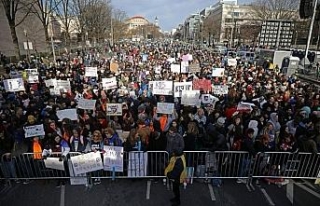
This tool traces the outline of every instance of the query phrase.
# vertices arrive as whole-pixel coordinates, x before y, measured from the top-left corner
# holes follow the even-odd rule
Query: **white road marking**
[[[275,206],[275,204],[272,200],[270,196],[268,194],[264,188],[260,188],[261,191],[264,195],[266,199],[270,206]]]
[[[146,195],[146,199],[149,200],[150,198],[151,182],[150,180],[148,181],[147,182],[147,186]]]
[[[293,181],[291,180],[289,180],[289,182],[286,186],[286,195],[290,202],[293,204],[293,190],[294,192]]]
[[[212,201],[216,201],[215,193],[214,193],[212,184],[208,184],[209,192],[210,192],[210,196]]]
[[[295,183],[295,185],[300,187],[301,188],[305,190],[316,197],[320,199],[320,194],[319,194],[311,189],[307,187],[300,183]]]
[[[62,185],[61,188],[60,202],[60,206],[65,206],[65,185]]]

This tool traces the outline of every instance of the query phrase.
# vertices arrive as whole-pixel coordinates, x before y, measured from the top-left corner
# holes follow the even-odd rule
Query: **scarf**
[[[34,159],[42,159],[42,149],[40,144],[38,140],[37,140],[33,142],[33,150],[34,156],[33,154]]]
[[[167,116],[166,115],[162,115],[159,120],[160,126],[162,133],[164,131],[167,123]]]

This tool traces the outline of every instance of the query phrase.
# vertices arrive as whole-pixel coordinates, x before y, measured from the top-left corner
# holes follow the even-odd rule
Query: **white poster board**
[[[223,77],[224,75],[225,69],[223,68],[212,68],[212,77]]]
[[[3,80],[5,90],[7,91],[5,92],[14,92],[23,91],[25,90],[24,83],[22,78],[16,78],[14,79],[7,79]]]
[[[102,84],[103,88],[108,90],[111,89],[115,89],[119,86],[117,86],[117,82],[116,77],[111,77],[113,78],[102,78]]]
[[[187,91],[182,91],[181,104],[187,106],[200,106],[201,104],[200,95],[200,91],[198,90],[185,90]]]
[[[46,79],[48,80],[44,80],[46,87],[54,87],[56,84],[56,79]]]
[[[74,170],[74,174],[77,175],[89,172],[91,172],[103,169],[103,164],[100,152],[89,152],[91,153],[81,154],[83,155],[72,156],[71,159],[72,165]]]
[[[88,180],[85,173],[81,174],[75,175],[71,160],[68,160],[68,165],[70,177],[70,184],[73,185],[86,185],[88,181]]]
[[[53,83],[55,83],[54,88],[54,92],[56,95],[60,95],[63,92],[67,92],[71,91],[71,88],[70,81],[66,80],[57,80]]]
[[[27,74],[27,79],[28,83],[39,83],[39,74],[38,69],[27,69],[25,70]]]
[[[188,62],[181,62],[181,72],[180,71],[180,64],[171,64],[170,66],[171,72],[180,74],[180,73],[187,73],[189,72],[188,65],[189,65]]]
[[[227,61],[227,65],[230,66],[237,66],[237,62],[236,58],[228,58]]]
[[[44,161],[45,167],[50,169],[54,169],[63,171],[65,170],[64,166],[64,162],[63,161],[59,161],[59,158],[55,157],[47,157]]]
[[[146,152],[129,152],[128,171],[128,177],[142,177],[147,175],[147,171],[148,155]]]
[[[122,104],[120,103],[108,103],[106,104],[107,116],[122,116]]]
[[[103,154],[104,170],[107,171],[112,171],[114,170],[116,172],[123,172],[123,157],[124,149],[123,147],[111,146],[104,146],[104,149],[105,153]]]
[[[191,90],[192,90],[192,82],[174,82],[174,97],[181,97],[182,95],[182,91]]]
[[[158,102],[157,105],[157,113],[166,114],[173,114],[174,112],[174,103],[168,103]]]
[[[213,93],[217,95],[223,95],[228,94],[229,86],[227,85],[213,85]]]
[[[85,77],[98,77],[97,68],[98,67],[85,67]]]
[[[44,128],[43,124],[39,124],[41,125],[37,125],[25,126],[23,127],[25,134],[25,138],[40,136],[44,136],[45,134]]]
[[[78,120],[78,118],[77,109],[65,109],[63,110],[59,110],[56,112],[57,116],[59,119],[59,121],[61,121],[65,118],[67,118],[71,120]]]
[[[78,99],[78,103],[77,101],[78,107],[80,109],[93,110],[95,109],[96,101],[97,100],[83,99]]]
[[[149,88],[152,92],[153,95],[172,95],[173,93],[173,82],[171,81],[150,81],[149,84]]]

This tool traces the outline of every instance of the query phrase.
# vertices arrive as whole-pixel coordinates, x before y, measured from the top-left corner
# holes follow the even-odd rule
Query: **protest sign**
[[[85,77],[98,77],[97,68],[98,67],[85,67]]]
[[[59,161],[59,158],[55,157],[47,157],[44,161],[45,167],[50,169],[54,169],[63,171],[65,170],[64,166],[64,162],[63,161]]]
[[[23,91],[25,90],[24,83],[22,78],[16,78],[14,79],[4,79],[3,81],[5,90],[7,91],[5,92],[14,92]]]
[[[254,109],[251,107],[256,106],[252,103],[246,102],[239,102],[237,106],[237,111],[242,111],[246,112],[248,111],[250,112]]]
[[[103,169],[103,165],[101,156],[99,152],[89,152],[91,153],[81,154],[83,155],[72,156],[71,159],[72,165],[74,170],[74,174],[77,175],[89,172],[91,172]]]
[[[39,124],[41,125],[35,125],[25,126],[23,127],[25,134],[25,138],[40,136],[44,136],[45,134],[44,128],[43,124]]]
[[[201,104],[200,99],[200,91],[198,90],[185,90],[187,91],[182,91],[181,104],[187,106],[199,106]]]
[[[201,97],[201,102],[204,104],[211,104],[217,99],[219,99],[215,97],[210,94],[202,94]]]
[[[143,54],[142,57],[142,61],[145,62],[148,60],[148,54]]]
[[[171,64],[170,66],[171,72],[180,74],[181,73],[188,73],[188,67],[184,65],[181,64],[181,71],[180,68],[180,64]]]
[[[37,69],[25,69],[25,70],[27,74],[27,79],[28,83],[39,83],[39,73]]]
[[[188,90],[192,90],[192,82],[174,82],[174,97],[181,97],[183,89],[184,91]]]
[[[77,111],[76,109],[66,109],[62,110],[58,110],[56,113],[56,114],[59,119],[59,121],[61,121],[65,118],[67,118],[71,120],[78,120],[78,116]]]
[[[70,81],[66,80],[56,80],[55,83],[54,88],[54,92],[56,95],[60,95],[63,92],[67,92],[71,91],[71,88]]]
[[[211,80],[203,79],[194,79],[192,82],[193,86],[193,90],[199,90],[207,92],[205,91],[211,91],[212,89]]]
[[[128,171],[128,177],[142,177],[147,175],[147,170],[148,154],[145,152],[129,152]]]
[[[110,66],[110,71],[114,73],[117,73],[118,71],[119,66],[118,63],[111,63]]]
[[[224,76],[224,73],[225,69],[223,68],[212,68],[212,77],[220,77]]]
[[[173,114],[174,112],[174,103],[168,103],[158,102],[157,105],[157,113],[164,114]]]
[[[76,175],[75,176],[74,171],[71,160],[68,160],[68,165],[70,177],[70,184],[73,185],[86,185],[88,181],[88,180],[85,173],[80,174]]]
[[[177,60],[174,58],[168,58],[167,61],[171,63],[175,62]]]
[[[213,85],[213,93],[217,95],[223,95],[228,94],[229,85],[228,87],[228,85]]]
[[[196,73],[201,71],[200,65],[196,63],[192,63],[194,64],[190,64],[188,67],[189,73]]]
[[[109,89],[115,89],[119,86],[117,86],[117,82],[116,77],[111,77],[113,78],[102,78],[102,84],[103,88],[108,90]]]
[[[105,153],[103,154],[104,166],[104,170],[107,171],[123,172],[123,157],[124,149],[123,147],[109,146],[104,146],[104,149]]]
[[[78,108],[81,109],[94,110],[95,108],[96,100],[84,99],[79,99],[77,103],[78,104]]]
[[[46,79],[48,80],[44,80],[46,87],[54,87],[56,84],[56,79]]]
[[[237,60],[234,58],[228,58],[227,61],[227,65],[230,66],[237,66]]]
[[[122,104],[120,103],[107,103],[106,106],[107,110],[106,108],[107,112],[107,116],[122,116]]]
[[[172,92],[173,86],[173,82],[171,81],[150,81],[149,84],[149,90],[151,90],[153,95],[171,95],[174,93]]]

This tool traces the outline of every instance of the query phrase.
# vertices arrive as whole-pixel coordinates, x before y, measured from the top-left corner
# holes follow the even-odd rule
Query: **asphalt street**
[[[42,181],[35,181],[28,185],[18,184],[13,184],[11,188],[7,190],[0,195],[0,205],[3,206],[93,206],[123,206],[127,205],[134,206],[160,206],[170,205],[169,199],[173,197],[172,191],[167,190],[167,187],[163,185],[161,181],[157,183],[152,182],[150,188],[150,194],[147,194],[147,180],[102,180],[102,184],[95,186],[87,191],[84,186],[72,186],[68,184],[61,188],[55,188],[55,181],[48,182]],[[233,180],[225,180],[221,188],[214,187],[211,194],[210,189],[206,183],[195,182],[185,189],[181,186],[181,198],[182,206],[200,206],[204,205],[219,206],[265,206],[276,205],[287,206],[292,205],[286,196],[285,187],[278,188],[276,185],[269,185],[262,183],[260,187],[255,187],[255,191],[249,192],[244,184],[238,184]]]

